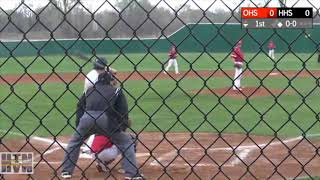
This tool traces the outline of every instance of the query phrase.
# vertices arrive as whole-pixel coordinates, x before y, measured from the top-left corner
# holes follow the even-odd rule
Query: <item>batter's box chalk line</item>
[[[244,145],[231,147],[227,147],[211,148],[207,150],[212,151],[232,151],[236,150],[237,157],[236,155],[229,164],[225,164],[224,166],[232,166],[232,167],[237,165],[246,159],[249,155],[251,151],[263,148],[267,146],[269,147],[278,145],[283,144],[288,144],[297,141],[301,140],[307,137],[319,137],[320,134],[309,134],[311,135],[302,136],[286,139],[286,140],[269,143],[265,143],[252,145]],[[66,143],[56,142],[52,139],[35,136],[29,137],[33,140],[49,144],[53,144],[50,150],[45,151],[43,155],[51,154],[61,149],[60,145],[65,148],[67,145]],[[178,152],[175,150],[169,152],[162,155],[156,160],[151,161],[149,166],[161,166],[164,161],[168,161],[172,157],[176,156]],[[200,163],[194,164],[190,163],[190,164],[186,163],[178,164],[172,163],[168,166],[196,166],[203,167],[212,166],[216,166],[216,164],[210,163]],[[7,130],[0,129],[0,132],[2,132],[17,136],[26,137],[22,133],[10,131],[8,133]],[[81,153],[79,158],[86,159],[92,159],[92,155]],[[152,155],[149,153],[136,153],[137,157],[149,157]],[[195,150],[203,150],[203,148],[182,148],[182,150],[192,151]],[[41,155],[37,155],[34,159],[40,158]],[[59,162],[51,162],[54,164]],[[45,162],[39,162],[42,163],[47,163]],[[83,148],[85,147],[80,147]]]
[[[33,139],[38,141],[45,142],[45,143],[52,144],[54,141],[50,139],[38,137],[34,137]],[[80,153],[79,159],[80,158],[87,159],[91,159],[93,158],[90,154],[86,153]],[[136,157],[143,157],[150,156],[150,153],[136,153]],[[51,152],[50,150],[45,152],[44,154],[49,154],[54,152],[55,151],[60,149],[60,147],[56,147],[58,148],[51,149]],[[65,148],[68,146],[66,145],[68,144],[64,143],[59,142],[59,144]],[[83,149],[86,147],[82,146],[81,149]],[[53,143],[58,145],[58,143],[57,142]]]
[[[61,146],[64,148],[66,148],[68,144],[66,143],[61,142],[52,140],[52,139],[40,137],[38,136],[31,136],[30,139],[36,141],[48,144],[49,145],[53,144],[52,145],[52,147],[44,152],[42,155],[42,156],[51,154],[61,149],[60,145]],[[84,153],[80,153],[79,158],[84,159],[91,159],[93,158],[90,154]],[[151,156],[150,153],[136,153],[136,157],[147,157]],[[25,137],[26,136],[21,133],[11,131],[7,133],[17,136]],[[34,156],[34,159],[39,159],[41,156],[41,154]],[[0,132],[4,132],[6,133],[8,131],[2,130],[0,128]],[[60,163],[62,162],[51,162],[54,164]],[[42,164],[47,164],[47,162],[40,162]],[[81,149],[83,149],[86,147],[82,146]],[[34,162],[37,163],[39,163],[38,162]],[[50,161],[49,164],[51,164]]]
[[[179,153],[175,150],[174,150],[167,153],[166,153],[150,163],[150,166],[161,166],[161,163],[163,166],[180,167],[190,166],[197,167],[209,167],[218,166],[214,163],[170,163],[172,158],[177,156],[178,154]],[[253,149],[243,149],[239,150],[236,150],[237,157],[233,158],[233,160],[229,163],[222,166],[226,167],[232,167],[237,165],[241,163],[241,161],[244,161],[249,154],[252,150]],[[233,151],[233,149],[231,148],[211,148],[206,150],[210,151]],[[205,150],[202,148],[181,148],[181,150],[185,150],[188,151],[193,152],[197,150]],[[168,161],[170,162],[165,162]]]
[[[228,163],[223,165],[225,167],[233,167],[240,164],[243,161],[248,157],[251,152],[255,150],[259,150],[267,146],[270,147],[279,145],[283,144],[287,144],[301,140],[305,137],[302,136],[297,136],[299,137],[290,138],[282,141],[278,141],[270,143],[266,143],[251,145],[244,145],[229,147],[223,147],[206,149],[209,151],[234,151],[236,152],[236,156]],[[178,155],[178,151],[174,150],[160,156],[160,157],[150,163],[150,166],[172,166],[177,167],[190,166],[207,167],[214,166],[218,166],[214,163],[196,163],[198,164],[191,163],[170,163],[169,165],[170,160],[174,157]],[[205,150],[202,148],[182,148],[181,150],[193,151],[198,150]],[[316,137],[320,136],[320,134],[312,134],[307,136],[308,137]]]

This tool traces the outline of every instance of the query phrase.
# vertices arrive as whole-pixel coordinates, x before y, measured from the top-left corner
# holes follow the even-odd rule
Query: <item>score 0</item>
[[[271,8],[270,8],[268,12],[266,13],[268,13],[268,17],[266,18],[277,18],[277,9]]]
[[[256,19],[273,18],[277,18],[277,8],[242,8],[242,18],[247,19]]]

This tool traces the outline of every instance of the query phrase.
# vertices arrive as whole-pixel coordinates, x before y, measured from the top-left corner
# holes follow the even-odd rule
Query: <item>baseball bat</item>
[[[93,58],[90,58],[83,54],[84,53],[78,52],[70,52],[72,53],[68,53],[71,55],[79,58],[80,59],[85,61],[88,62],[88,61],[92,63],[96,63],[101,66],[103,67],[104,65],[94,61]],[[117,74],[117,70],[113,68],[109,67],[109,70],[115,75]],[[107,66],[106,69],[107,71]]]
[[[78,58],[87,62],[88,61],[94,63],[92,59],[93,58],[90,58],[86,56],[82,53],[78,52],[70,52],[69,54],[72,56],[78,57]]]

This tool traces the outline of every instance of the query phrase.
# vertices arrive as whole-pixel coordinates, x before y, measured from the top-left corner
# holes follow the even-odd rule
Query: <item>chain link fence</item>
[[[120,179],[126,178],[167,179],[291,179],[316,178],[320,175],[319,138],[319,58],[319,6],[317,1],[298,0],[294,2],[278,1],[218,1],[128,0],[108,1],[54,0],[39,2],[23,0],[14,2],[0,1],[0,56],[0,75],[1,93],[0,97],[1,137],[1,179],[59,179],[64,178],[85,179]],[[313,7],[314,29],[281,29],[255,30],[241,29],[240,7],[266,7],[270,6],[293,7]],[[33,159],[23,159],[24,155],[12,156],[7,152],[33,152]]]

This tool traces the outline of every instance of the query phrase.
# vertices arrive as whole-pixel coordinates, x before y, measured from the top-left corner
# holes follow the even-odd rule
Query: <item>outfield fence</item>
[[[246,41],[246,45],[243,49],[247,52],[267,51],[267,42],[272,39],[277,46],[277,52],[288,52],[290,50],[297,53],[313,53],[317,51],[317,45],[319,41],[316,37],[320,36],[319,24],[314,24],[314,29],[281,29],[277,30],[269,29],[254,29],[250,30],[242,29],[240,23],[198,23],[189,23],[184,25],[179,29],[173,33],[167,36],[163,36],[156,38],[145,38],[141,37],[123,38],[114,38],[106,36],[102,39],[85,39],[81,38],[73,39],[57,39],[53,38],[49,40],[16,40],[10,41],[6,40],[2,41],[2,46],[0,46],[0,57],[7,57],[11,54],[14,56],[32,56],[39,53],[44,56],[49,55],[57,55],[62,54],[66,51],[71,52],[81,49],[84,54],[91,54],[93,49],[98,54],[110,53],[113,54],[118,54],[120,51],[124,53],[143,53],[149,51],[152,53],[163,53],[168,51],[168,47],[172,44],[178,45],[180,52],[208,52],[213,53],[230,52],[237,40],[242,39]],[[312,39],[308,38],[309,34]]]
[[[89,7],[98,5],[78,0],[48,0],[47,4],[37,10],[28,1],[22,1],[13,9],[0,8],[0,15],[7,17],[7,22],[0,28],[0,33],[9,27],[24,35],[21,40],[0,40],[0,71],[13,61],[25,70],[23,74],[0,73],[0,85],[4,87],[0,100],[0,122],[4,122],[0,129],[0,152],[33,152],[33,174],[20,175],[14,170],[30,160],[12,159],[8,160],[7,155],[1,156],[0,171],[0,179],[60,179],[64,155],[72,134],[77,134],[76,115],[76,106],[83,92],[79,93],[87,73],[83,71],[84,66],[89,65],[102,54],[117,56],[108,63],[115,64],[122,55],[132,68],[130,72],[121,71],[121,65],[114,77],[129,101],[129,117],[144,117],[138,120],[132,119],[132,126],[127,127],[127,132],[137,137],[132,144],[122,149],[119,144],[115,144],[119,150],[121,155],[106,167],[105,173],[96,171],[96,164],[103,162],[85,151],[92,148],[86,141],[81,147],[79,158],[73,175],[73,179],[123,179],[121,161],[129,159],[125,154],[136,144],[137,169],[148,179],[281,179],[312,178],[320,175],[319,132],[318,132],[320,108],[315,102],[320,100],[319,82],[320,42],[320,25],[315,23],[313,29],[242,29],[240,25],[239,8],[248,6],[241,1],[234,1],[233,6],[223,1],[205,1],[187,0],[177,6],[175,1],[161,0],[156,3],[145,0],[124,0],[117,2],[105,0],[93,11]],[[230,57],[240,40],[244,41],[242,51],[253,55],[244,61],[246,65],[235,78],[233,67],[226,69],[221,66],[231,61]],[[158,54],[167,54],[172,46],[176,46],[178,55],[178,65],[182,61],[188,64],[188,68],[176,73],[165,71],[169,58],[165,60],[158,58]],[[55,8],[63,17],[52,22],[58,25],[54,28],[46,28],[46,23],[40,17],[48,8]],[[19,26],[15,18],[16,13],[25,11],[31,13],[34,23],[26,30]],[[30,74],[30,66],[42,58],[53,70],[42,74]],[[105,10],[117,15],[111,26],[95,19],[104,5],[109,5]],[[57,66],[70,58],[78,67],[80,72],[60,73],[55,70]],[[31,103],[40,92],[51,105],[45,112],[37,113],[37,109]],[[67,17],[76,10],[83,11],[91,18],[81,29],[74,19]],[[40,25],[45,28],[51,38],[42,40],[29,39],[27,35]],[[137,35],[148,23],[159,29],[160,34],[154,38],[145,38]],[[160,25],[158,20],[151,16],[154,10],[160,8],[165,8],[173,17]],[[123,38],[109,36],[118,23],[132,31],[132,36]],[[147,56],[154,58],[159,65],[159,71],[139,71]],[[207,13],[220,11],[216,6],[222,6],[223,11],[230,15],[223,24],[208,17]],[[305,5],[314,9],[314,18],[319,18],[319,2],[297,0],[291,7]],[[76,38],[64,39],[56,38],[54,33],[60,27],[77,34]],[[48,117],[54,110],[63,120],[63,128],[57,130],[55,121],[46,125]],[[196,22],[188,22],[180,16],[186,7],[200,17]],[[83,38],[82,34],[91,23],[96,32],[104,35],[100,38]],[[269,68],[257,71],[250,67],[260,55]],[[144,20],[135,23],[126,12],[137,7]],[[214,66],[205,66],[205,70],[198,71],[195,67],[203,54]],[[51,65],[46,56],[63,55],[56,66]],[[248,86],[233,88],[241,76],[248,78]],[[164,33],[176,20],[182,25],[169,35]],[[72,108],[60,102],[66,94],[74,99]],[[29,89],[36,92],[26,99],[23,89],[29,83],[35,86]],[[272,40],[276,46],[276,58],[269,52],[268,43]],[[302,64],[298,69],[282,68],[278,67],[288,63]],[[133,89],[141,85],[140,93],[133,92],[126,83],[137,83]],[[49,91],[56,88],[64,90],[54,98]],[[34,60],[27,66],[20,59],[26,56]],[[192,61],[186,57],[187,53],[197,53]],[[11,109],[17,101],[22,102],[23,107]],[[132,54],[141,54],[141,59],[133,61]],[[24,118],[26,112],[33,115],[34,119]],[[34,127],[31,131],[25,132],[23,126]],[[252,7],[262,5],[253,1],[249,2]],[[66,115],[62,109],[72,111],[72,115]],[[112,137],[119,134],[113,132],[104,134]],[[36,134],[39,128],[44,129],[44,134]],[[159,87],[169,85],[174,86],[164,90]],[[37,99],[38,109],[42,104],[41,99]],[[268,118],[281,120],[269,122]],[[147,96],[150,92],[155,95],[151,98]],[[200,3],[208,4],[205,9]],[[212,98],[212,104],[206,104]],[[191,112],[186,118],[185,112]],[[167,124],[161,124],[164,118]],[[266,7],[271,2],[265,1]],[[152,111],[145,107],[153,107]],[[225,116],[219,116],[222,111]],[[198,85],[198,89],[191,88]],[[161,110],[161,117],[157,116]],[[305,123],[303,118],[308,118]],[[179,98],[183,99],[180,104]]]

